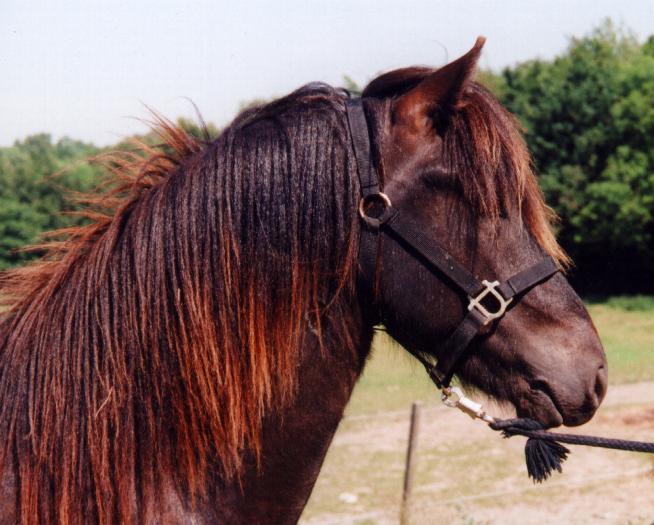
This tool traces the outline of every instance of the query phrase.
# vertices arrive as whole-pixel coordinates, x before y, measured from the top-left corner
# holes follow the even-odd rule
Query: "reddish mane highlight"
[[[160,118],[156,130],[163,144],[99,158],[109,175],[103,191],[82,197],[89,206],[88,225],[52,233],[56,241],[39,247],[48,251],[40,262],[1,274],[0,294],[11,308],[0,319],[0,469],[15,462],[22,523],[142,522],[142,501],[157,501],[164,479],[184,480],[179,488],[193,500],[204,497],[209,478],[238,479],[244,461],[260,461],[262,421],[271,410],[280,410],[294,400],[299,352],[308,319],[321,341],[321,328],[326,322],[341,332],[339,344],[348,345],[348,326],[338,313],[338,303],[351,292],[358,244],[355,204],[358,189],[351,155],[342,94],[326,86],[313,84],[267,106],[245,112],[213,142],[202,142]]]

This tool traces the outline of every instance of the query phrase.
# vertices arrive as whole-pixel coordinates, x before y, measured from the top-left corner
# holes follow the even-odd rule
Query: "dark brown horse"
[[[413,354],[439,356],[439,346],[464,315],[462,297],[396,244],[382,239],[373,271],[358,259],[360,241],[371,232],[362,230],[356,210],[361,193],[346,114],[346,94],[323,84],[311,84],[278,101],[244,112],[214,141],[201,142],[164,123],[159,127],[166,144],[144,155],[126,154],[105,161],[114,181],[103,194],[90,198],[92,224],[60,233],[41,262],[3,275],[0,295],[11,304],[0,324],[0,523],[294,523],[301,514],[353,387],[368,357],[374,325],[380,323]],[[363,93],[376,165],[393,205],[477,276],[503,279],[549,253],[563,265],[568,261],[557,244],[517,124],[486,89],[470,80],[481,48],[480,43],[464,57],[438,70],[417,67],[393,71],[374,80]],[[548,425],[578,425],[592,417],[606,390],[606,365],[602,347],[582,302],[560,274],[527,293],[502,319],[477,339],[456,369],[461,379]]]

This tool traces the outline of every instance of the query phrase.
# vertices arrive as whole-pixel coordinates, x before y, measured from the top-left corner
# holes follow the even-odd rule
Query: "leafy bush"
[[[547,200],[561,217],[560,239],[578,265],[577,280],[583,289],[594,292],[654,291],[654,138],[654,35],[642,46],[626,32],[617,29],[608,21],[584,38],[571,40],[568,51],[551,62],[533,60],[503,71],[500,77],[494,80],[495,90],[503,101],[522,121]]]

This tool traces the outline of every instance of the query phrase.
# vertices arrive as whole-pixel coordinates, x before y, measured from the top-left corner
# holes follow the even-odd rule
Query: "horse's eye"
[[[458,189],[457,183],[454,177],[444,171],[436,170],[431,170],[421,173],[420,178],[423,184],[429,189],[435,191],[452,191]]]

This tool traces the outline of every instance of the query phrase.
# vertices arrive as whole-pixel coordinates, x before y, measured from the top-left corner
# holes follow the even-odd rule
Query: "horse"
[[[8,306],[0,325],[0,523],[45,524],[90,523],[294,523],[300,518],[351,393],[369,355],[374,328],[379,324],[414,357],[444,360],[444,343],[466,313],[467,298],[399,243],[363,225],[358,211],[362,190],[347,112],[348,92],[315,82],[272,102],[245,110],[214,139],[196,137],[160,118],[157,125],[163,143],[102,158],[109,178],[87,199],[86,224],[62,231],[38,247],[46,253],[39,262],[1,274],[0,295]],[[547,256],[563,271],[570,262],[553,235],[553,215],[544,202],[518,122],[473,76],[483,43],[480,39],[468,53],[441,68],[411,67],[388,72],[371,81],[361,94],[370,143],[370,159],[389,202],[429,239],[475,276],[503,279]],[[561,271],[514,300],[501,320],[485,323],[454,369],[461,381],[547,426],[583,424],[592,417],[606,392],[607,366],[602,346],[586,309]]]

